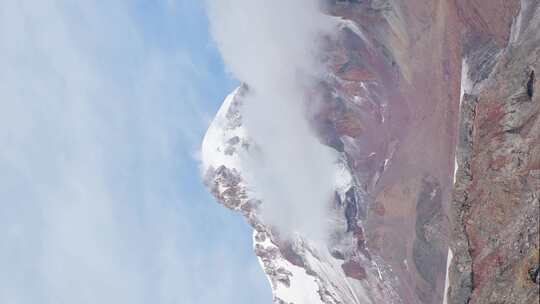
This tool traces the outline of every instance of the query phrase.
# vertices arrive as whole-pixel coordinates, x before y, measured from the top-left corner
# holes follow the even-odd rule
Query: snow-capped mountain
[[[388,303],[400,303],[390,284],[385,284],[391,277],[391,271],[378,263],[377,258],[372,257],[363,244],[361,222],[356,217],[355,210],[361,202],[361,190],[351,174],[345,153],[335,164],[335,197],[331,212],[327,216],[332,219],[332,233],[330,241],[312,240],[298,233],[291,239],[283,239],[273,227],[265,223],[260,216],[257,209],[265,202],[258,199],[244,179],[244,173],[250,169],[243,166],[243,160],[260,151],[251,148],[254,144],[249,137],[249,132],[242,126],[242,98],[249,90],[245,85],[237,89],[227,97],[205,136],[202,151],[203,168],[205,172],[205,181],[213,194],[224,206],[242,213],[254,228],[253,239],[255,253],[273,288],[276,303],[378,303],[383,300]]]
[[[333,159],[327,182],[332,194],[324,204],[324,217],[319,219],[325,237],[300,229],[285,229],[265,215],[264,209],[271,203],[260,189],[259,165],[263,166],[268,147],[255,134],[253,121],[247,123],[252,95],[261,93],[249,86],[249,79],[227,97],[209,128],[202,146],[202,167],[205,182],[218,201],[228,208],[242,213],[253,228],[254,251],[271,284],[275,303],[322,303],[326,304],[389,303],[485,303],[476,294],[492,294],[493,299],[499,299],[490,282],[499,268],[469,244],[486,244],[488,238],[480,227],[490,226],[491,214],[480,207],[471,209],[466,203],[470,192],[481,198],[485,193],[471,182],[470,164],[476,161],[481,165],[496,152],[495,148],[471,161],[474,127],[490,130],[487,123],[479,127],[473,123],[477,109],[473,109],[481,90],[498,81],[497,75],[506,73],[497,60],[513,61],[511,52],[522,54],[530,66],[525,68],[524,59],[512,66],[516,75],[520,65],[527,71],[526,91],[531,101],[534,97],[534,67],[538,67],[538,58],[531,55],[538,47],[538,5],[528,0],[511,1],[512,9],[481,0],[475,2],[418,0],[404,1],[326,1],[324,12],[334,27],[334,34],[324,34],[317,44],[322,53],[317,58],[324,71],[316,80],[302,87],[303,116],[318,144],[331,152]],[[539,143],[531,139],[538,135],[538,105],[531,102],[519,109],[528,113],[514,119],[509,109],[503,123],[528,124],[527,142],[537,149]],[[538,204],[538,194],[524,186],[515,191],[528,194],[523,207],[531,218],[538,217],[530,209]],[[285,218],[288,212],[301,219],[313,215],[308,204],[302,204],[299,210],[288,210],[286,204],[279,207]],[[289,139],[272,142],[272,149],[291,151]],[[520,253],[525,261],[529,248],[538,248],[538,239],[526,242]],[[517,141],[506,141],[504,151],[516,151]],[[534,170],[534,156],[528,152],[525,162]],[[476,220],[466,216],[469,212],[488,216]],[[483,115],[494,119],[500,113],[494,110]],[[511,84],[519,96],[521,82]],[[302,164],[291,163],[292,170],[302,170]],[[518,260],[509,264],[508,269],[518,268]],[[475,277],[483,286],[473,285],[471,277]],[[311,199],[309,186],[301,189]],[[497,90],[492,97],[508,96]],[[277,122],[291,117],[270,117]],[[480,205],[489,205],[489,195]],[[295,162],[302,162],[301,158],[290,157]],[[522,221],[521,228],[531,225]],[[510,295],[516,299],[529,297]]]

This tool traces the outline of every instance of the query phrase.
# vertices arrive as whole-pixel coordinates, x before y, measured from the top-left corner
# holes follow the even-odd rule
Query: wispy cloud
[[[190,155],[200,139],[200,132],[204,127],[207,108],[196,103],[206,97],[198,88],[202,81],[213,81],[207,68],[195,65],[190,52],[173,47],[167,50],[156,45],[144,32],[144,24],[133,18],[135,8],[129,1],[95,2],[45,1],[1,1],[0,6],[0,165],[0,298],[0,303],[236,303],[267,291],[255,280],[258,269],[239,265],[244,262],[230,252],[215,250],[225,241],[235,245],[244,241],[232,236],[227,240],[198,238],[212,234],[202,224],[215,228],[224,223],[207,221],[221,218],[191,206],[184,200],[202,197],[181,193],[183,183],[196,183],[188,171]],[[234,293],[239,290],[225,284],[227,280],[234,281],[241,277],[254,282],[252,288],[242,296]],[[201,219],[193,218],[194,211]]]
[[[323,236],[325,219],[333,191],[336,157],[329,148],[320,144],[311,131],[305,116],[306,93],[326,72],[320,61],[319,44],[322,35],[331,34],[334,27],[333,20],[319,11],[318,1],[306,0],[296,1],[280,0],[276,1],[252,0],[208,0],[212,32],[227,65],[233,75],[250,86],[250,93],[245,99],[244,123],[249,135],[260,148],[263,154],[246,164],[249,169],[244,173],[250,184],[263,200],[262,215],[272,224],[286,232],[297,231],[316,237]]]

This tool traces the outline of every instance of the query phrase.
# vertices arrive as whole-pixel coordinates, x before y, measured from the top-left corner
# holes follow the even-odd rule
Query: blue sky
[[[270,288],[251,251],[251,231],[242,218],[215,203],[201,183],[197,159],[199,146],[207,126],[223,99],[237,84],[226,72],[219,55],[209,36],[203,1],[192,0],[146,1],[8,1],[0,1],[0,185],[0,270],[0,303],[271,303]]]

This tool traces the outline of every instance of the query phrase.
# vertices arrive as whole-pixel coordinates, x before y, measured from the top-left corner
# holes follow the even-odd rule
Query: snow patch
[[[276,269],[282,269],[288,272],[289,286],[278,280],[272,278],[271,276],[267,275],[267,277],[272,287],[274,298],[282,300],[286,303],[303,304],[325,304],[322,300],[319,294],[319,287],[317,283],[316,278],[308,274],[305,269],[292,264],[280,255],[278,255],[266,262],[272,265],[265,265],[265,261],[259,255],[258,257],[259,263],[264,271],[267,272],[265,268],[269,266]],[[258,232],[254,231],[253,238],[254,247],[258,245],[268,252],[274,251],[279,253],[279,248],[266,236],[264,241],[258,241],[256,236]]]
[[[311,243],[308,247],[305,253],[306,262],[313,271],[324,277],[326,281],[331,283],[332,285],[326,286],[325,291],[329,292],[332,299],[337,300],[337,302],[328,299],[329,303],[372,304],[372,302],[365,287],[358,280],[347,278],[342,270],[341,265],[343,261],[335,259],[328,251],[324,245]]]
[[[253,242],[253,249],[254,247],[254,250],[256,245],[260,245],[264,247],[269,247],[273,245],[275,246],[270,240],[269,238],[265,238],[262,242],[257,241],[256,237],[258,233],[256,230],[253,230],[252,238]],[[265,270],[265,266],[262,257],[256,254],[257,260],[267,279],[271,287],[272,286],[273,287],[272,281],[270,277],[266,272]]]
[[[336,163],[336,190],[339,195],[341,200],[344,201],[346,193],[351,187],[353,183],[353,178],[347,165],[345,160],[341,159]]]
[[[335,17],[335,18],[338,23],[338,27],[341,31],[344,27],[350,30],[368,44],[370,44],[369,41],[366,36],[360,28],[354,21],[340,17]]]
[[[525,0],[521,0],[520,3],[520,9],[519,13],[517,17],[513,22],[511,27],[511,31],[509,40],[509,44],[516,44],[520,38],[522,25],[523,21],[523,13],[526,9],[528,5],[527,1]]]
[[[472,81],[469,77],[469,66],[467,62],[465,57],[464,59],[462,59],[461,77],[460,90],[460,107],[461,109],[461,105],[464,95],[464,94],[468,94],[472,93],[473,85]]]
[[[204,137],[201,149],[202,168],[203,174],[211,167],[218,168],[224,166],[230,169],[241,170],[241,164],[238,153],[227,151],[225,147],[230,146],[230,141],[234,138],[243,139],[247,136],[245,130],[241,125],[239,121],[233,122],[227,115],[232,105],[241,90],[240,86],[227,96],[209,127]]]
[[[444,293],[443,304],[447,304],[448,302],[447,296],[448,292],[449,284],[449,270],[453,256],[453,253],[451,249],[448,250],[447,264],[446,271],[445,284]]]
[[[290,281],[290,288],[278,282],[274,289],[275,295],[278,298],[288,303],[303,304],[324,304],[318,292],[319,288],[314,278],[306,273],[305,269],[298,267],[283,259],[277,263],[291,272]]]
[[[383,170],[386,170],[390,161],[389,157],[388,159],[387,157],[384,161],[383,166]]]
[[[463,100],[465,94],[471,94],[473,89],[473,83],[469,76],[469,67],[467,63],[466,58],[463,58],[462,61],[461,75],[460,92],[460,97],[459,104],[458,113],[461,113],[461,111]],[[453,183],[455,184],[456,182],[458,166],[459,166],[457,159],[457,153],[455,153],[454,162]]]
[[[454,185],[456,182],[458,166],[457,157],[457,153],[454,159],[454,165],[453,180]]]

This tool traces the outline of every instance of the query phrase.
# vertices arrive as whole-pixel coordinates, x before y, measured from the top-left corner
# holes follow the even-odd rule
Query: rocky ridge
[[[540,4],[535,1],[513,1],[505,5],[513,5],[513,9],[499,7],[498,14],[512,26],[497,30],[493,27],[467,26],[465,34],[466,47],[463,54],[462,98],[461,102],[460,137],[457,149],[457,159],[458,167],[453,195],[451,214],[454,230],[451,246],[455,256],[450,272],[449,303],[539,303],[538,271],[539,233],[538,229],[540,188],[539,170],[540,166],[540,99],[534,92],[537,85],[534,70],[538,71],[540,61]],[[495,22],[490,16],[483,16],[484,20]],[[481,44],[474,43],[473,39],[486,42]]]

